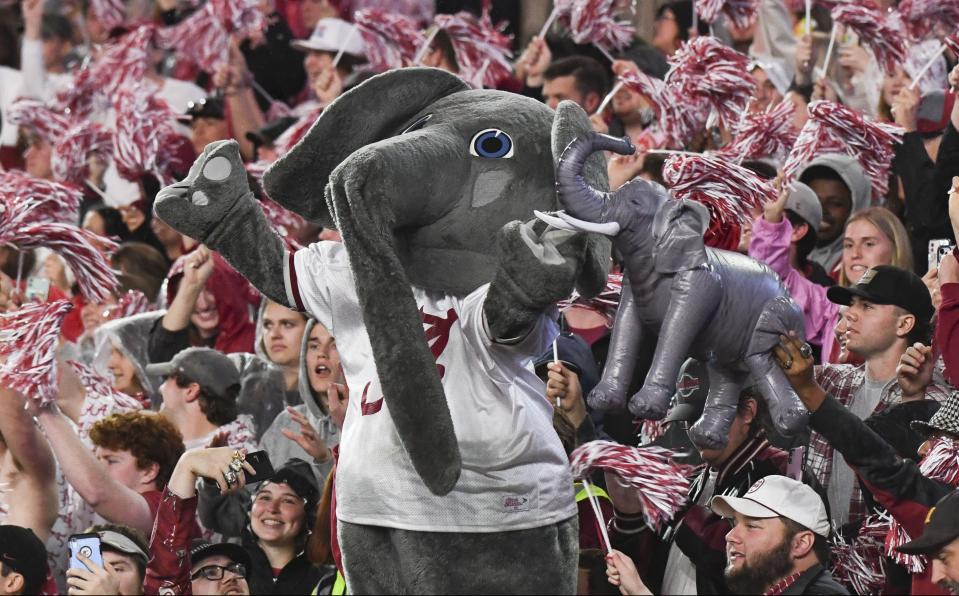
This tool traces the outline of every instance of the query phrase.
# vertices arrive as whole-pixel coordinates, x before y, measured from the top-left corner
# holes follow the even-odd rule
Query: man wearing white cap
[[[725,572],[727,584],[732,593],[793,594],[848,594],[847,590],[833,579],[826,569],[828,561],[830,524],[825,505],[817,493],[807,485],[783,476],[767,476],[753,484],[742,498],[717,496],[712,499],[710,506],[715,513],[733,521],[733,527],[726,536],[727,566]]]
[[[291,45],[295,48],[306,53],[304,65],[308,78],[308,89],[312,100],[305,103],[311,108],[329,103],[342,92],[345,79],[350,75],[355,65],[365,61],[365,45],[356,27],[352,24],[338,18],[321,18],[308,40],[294,40]],[[298,105],[296,112],[300,115],[301,109]]]

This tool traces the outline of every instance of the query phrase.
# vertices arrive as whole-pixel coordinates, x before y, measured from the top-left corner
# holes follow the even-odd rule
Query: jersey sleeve
[[[344,277],[352,284],[352,279],[349,273],[344,251],[339,247],[323,246],[334,243],[328,242],[319,242],[290,254],[284,272],[289,302],[299,310],[308,314],[332,331],[332,310],[333,302],[332,289],[344,281]]]

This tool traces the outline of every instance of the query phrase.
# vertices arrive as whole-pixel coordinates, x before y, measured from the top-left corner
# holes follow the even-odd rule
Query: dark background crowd
[[[646,526],[641,498],[612,472],[596,477],[596,488],[575,486],[580,515],[580,592],[585,594],[848,593],[959,593],[959,348],[959,263],[954,250],[959,221],[959,107],[955,103],[959,56],[940,44],[959,24],[935,19],[923,35],[910,35],[903,61],[883,69],[869,45],[848,31],[836,35],[831,63],[822,68],[833,28],[829,3],[760,0],[751,26],[723,18],[707,24],[688,0],[622,2],[618,13],[638,26],[633,42],[612,52],[573,42],[558,23],[538,37],[549,2],[492,1],[490,18],[512,36],[513,70],[489,86],[541,100],[551,108],[568,99],[583,107],[598,132],[630,137],[640,151],[606,161],[611,190],[637,177],[667,186],[663,166],[671,151],[718,152],[732,142],[737,130],[711,121],[679,147],[662,136],[665,109],[621,80],[637,73],[663,80],[673,55],[693,38],[711,36],[747,56],[752,93],[743,117],[783,108],[795,133],[807,123],[809,103],[821,100],[842,104],[869,120],[902,128],[881,182],[852,150],[821,151],[800,166],[795,182],[781,184],[784,154],[751,155],[737,163],[778,188],[777,197],[710,231],[707,244],[747,254],[776,271],[803,314],[808,353],[801,338],[783,337],[776,358],[812,416],[805,436],[781,437],[770,426],[767,404],[754,387],[743,389],[724,450],[695,449],[685,432],[703,413],[709,381],[704,364],[690,359],[682,368],[669,414],[663,421],[636,420],[627,411],[594,412],[585,399],[602,376],[623,280],[617,262],[600,297],[562,302],[557,347],[533,364],[555,409],[554,426],[568,452],[593,439],[670,448],[676,462],[697,466],[689,498],[662,532]],[[134,174],[78,140],[79,168],[63,175],[64,141],[77,131],[43,115],[80,84],[80,74],[145,23],[171,29],[204,7],[179,0],[134,0],[119,4],[125,18],[110,22],[101,3],[76,0],[0,1],[0,171],[67,185],[81,196],[74,225],[88,232],[120,283],[106,298],[80,292],[79,275],[56,250],[0,242],[0,313],[13,313],[29,302],[65,299],[74,305],[58,332],[56,399],[44,402],[0,383],[0,593],[143,594],[174,586],[174,593],[343,594],[332,501],[337,448],[351,389],[343,384],[335,338],[321,324],[262,296],[221,257],[153,216],[153,199],[164,184],[183,177],[196,156],[213,140],[236,139],[267,215],[291,249],[340,238],[336,230],[307,223],[267,200],[257,184],[265,169],[291,149],[327,104],[374,74],[351,20],[361,8],[379,8],[412,17],[427,33],[417,63],[470,77],[453,35],[431,23],[438,13],[480,20],[484,3],[463,1],[262,0],[263,28],[231,34],[226,56],[212,67],[155,41],[146,45],[141,82],[169,111],[166,162]],[[236,488],[237,475],[254,473],[247,455],[263,450],[276,471],[269,480]],[[96,534],[103,558],[71,564],[71,535]],[[124,113],[108,104],[83,113],[81,119],[115,131]],[[0,224],[13,213],[14,196],[0,183]],[[881,0],[879,10],[914,9],[920,2]],[[611,551],[596,530],[608,526]],[[601,519],[588,502],[595,490]],[[174,508],[171,493],[191,506]],[[635,355],[647,367],[652,353]]]

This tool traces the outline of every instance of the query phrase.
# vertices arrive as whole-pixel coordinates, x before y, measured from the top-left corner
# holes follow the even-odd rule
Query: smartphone
[[[33,301],[46,302],[48,298],[51,283],[48,279],[39,277],[31,277],[28,283],[25,294],[25,300],[28,302]]]
[[[928,263],[929,269],[938,268],[943,257],[952,252],[955,246],[949,239],[934,239],[929,241],[928,248]]]
[[[78,555],[82,554],[94,563],[102,568],[104,567],[101,548],[101,541],[99,535],[95,533],[85,533],[83,534],[75,534],[69,537],[70,568],[79,569],[88,569],[85,564],[78,559]]]
[[[268,480],[274,475],[274,470],[266,451],[261,450],[246,455],[245,461],[251,465],[255,469],[255,474],[251,474],[245,471],[247,485]]]

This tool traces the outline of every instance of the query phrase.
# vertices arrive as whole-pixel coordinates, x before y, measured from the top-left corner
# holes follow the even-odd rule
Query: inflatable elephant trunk
[[[634,153],[635,149],[629,138],[618,138],[596,133],[590,133],[576,138],[565,149],[557,167],[557,187],[560,199],[568,211],[575,217],[586,222],[606,223],[609,217],[607,206],[609,193],[601,192],[589,185],[584,174],[584,169],[587,159],[596,152],[606,150],[625,155]]]

